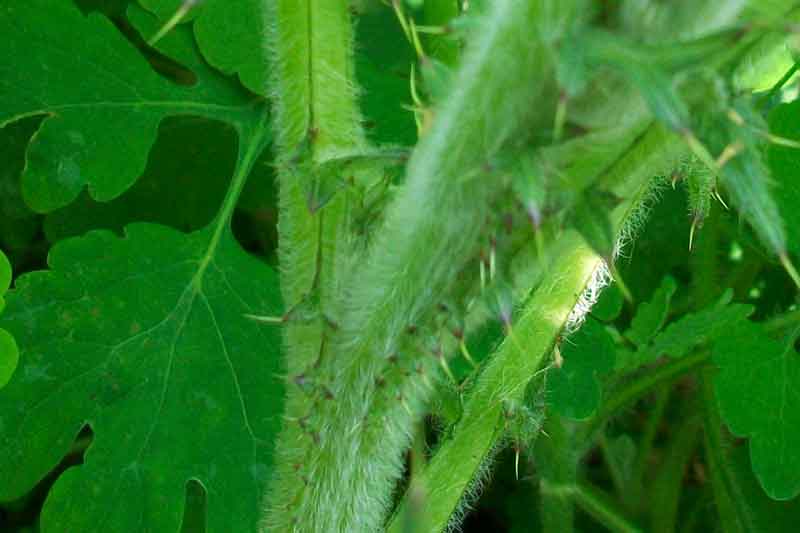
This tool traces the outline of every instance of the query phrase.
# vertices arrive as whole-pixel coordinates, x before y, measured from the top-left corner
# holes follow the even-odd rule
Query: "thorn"
[[[422,46],[417,29],[417,28],[413,19],[410,19],[410,26],[411,40],[416,52],[418,56],[421,60],[425,60],[427,57]]]
[[[632,294],[625,283],[615,264],[613,260],[606,260],[606,263],[612,276],[624,298],[629,304],[633,305],[634,301]]]
[[[493,237],[491,240],[489,258],[489,276],[490,282],[494,280],[496,272],[496,241]]]
[[[729,210],[729,207],[725,202],[721,196],[716,188],[711,192],[714,196],[721,204],[726,210]]]
[[[681,180],[683,178],[682,177],[679,171],[674,171],[671,176],[671,184],[673,191],[674,189],[675,191],[677,182]]]
[[[791,261],[791,260],[785,250],[779,253],[780,262],[793,281],[800,290],[800,276]]]
[[[200,3],[201,0],[184,0],[183,2],[172,16],[157,32],[147,43],[148,45],[152,47],[172,30],[176,26],[177,26],[193,7]]]
[[[562,368],[564,360],[562,355],[558,344],[555,344],[553,350],[553,366],[558,369]]]
[[[688,247],[689,251],[692,251],[693,247],[693,245],[694,235],[697,223],[697,220],[698,219],[694,218],[691,225],[690,229],[689,238],[689,243]]]
[[[244,314],[243,316],[248,319],[263,323],[275,325],[279,325],[286,322],[286,315],[278,317],[274,316],[263,316],[248,314]]]
[[[482,291],[486,286],[486,278],[485,265],[484,260],[482,255],[479,262],[480,278],[480,284]]]
[[[416,30],[421,33],[436,35],[446,35],[452,31],[450,27],[446,25],[442,26],[416,25]]]
[[[413,104],[418,108],[424,108],[424,105],[418,94],[416,86],[416,71],[415,64],[411,62],[410,79],[410,88]]]
[[[553,133],[553,142],[558,143],[561,139],[566,118],[567,104],[567,94],[562,90],[560,93],[554,118]]]
[[[518,445],[515,445],[515,480],[519,482],[519,465],[520,449]]]
[[[459,347],[461,352],[465,359],[471,364],[474,369],[478,366],[472,358],[465,343],[462,338]]]
[[[742,142],[737,141],[726,146],[716,161],[716,166],[720,169],[743,150],[744,146]]]
[[[742,116],[737,112],[733,109],[729,109],[727,113],[728,118],[735,124],[739,126],[744,126],[745,122]]]
[[[402,394],[398,394],[397,398],[409,416],[412,416],[412,413],[403,395]]]
[[[780,146],[797,149],[800,149],[800,141],[796,141],[788,138],[761,131],[756,132],[763,136],[771,143]]]
[[[439,362],[444,371],[449,378],[453,382],[456,386],[458,383],[450,368],[446,358],[440,353],[438,357]]]

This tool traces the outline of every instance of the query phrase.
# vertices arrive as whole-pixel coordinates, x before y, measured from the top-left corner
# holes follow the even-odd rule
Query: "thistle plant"
[[[495,469],[512,461],[515,483],[528,487],[541,531],[574,531],[589,517],[612,531],[698,529],[719,519],[726,531],[760,531],[770,513],[795,517],[800,488],[798,369],[792,356],[797,335],[797,172],[800,114],[795,100],[800,5],[790,1],[623,1],[612,5],[591,0],[246,0],[93,2],[63,0],[52,16],[44,0],[0,8],[8,55],[22,63],[0,67],[0,125],[20,147],[9,158],[9,204],[48,238],[46,264],[25,263],[37,249],[34,237],[9,254],[16,275],[0,323],[0,502],[20,501],[55,468],[39,522],[44,531],[450,531],[467,524]],[[204,131],[220,154],[200,164],[197,150],[183,161],[169,149],[169,122],[194,133]],[[166,183],[186,165],[205,180],[196,213],[170,197]],[[75,76],[48,44],[57,38],[74,44],[83,33],[91,46],[74,57],[82,76]],[[712,510],[690,505],[690,465]],[[165,205],[147,212],[153,193],[136,191],[149,175]],[[735,450],[736,437],[748,439],[749,458]],[[81,465],[63,470],[62,457]],[[113,510],[134,493],[130,507]],[[56,400],[69,407],[53,415]]]

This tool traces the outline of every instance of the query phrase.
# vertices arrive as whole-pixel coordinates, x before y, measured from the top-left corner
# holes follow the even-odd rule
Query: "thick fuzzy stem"
[[[276,486],[271,516],[283,514],[295,520],[295,529],[307,531],[379,530],[389,505],[393,485],[402,473],[401,453],[408,445],[414,414],[425,395],[424,375],[413,370],[421,350],[405,350],[403,337],[410,325],[427,320],[452,287],[457,275],[476,254],[492,200],[505,192],[503,182],[484,173],[489,162],[508,143],[525,136],[530,117],[548,108],[539,104],[551,66],[535,28],[545,28],[552,33],[555,21],[545,20],[541,1],[501,0],[490,4],[481,31],[472,43],[455,78],[450,96],[436,114],[431,128],[410,159],[407,181],[387,210],[385,223],[376,236],[365,262],[347,284],[347,305],[330,348],[334,356],[321,361],[320,374],[330,377],[331,399],[319,403],[312,419],[314,436],[292,443],[306,451],[298,462],[306,487]],[[382,403],[386,392],[379,383],[395,357],[409,370],[407,379],[395,384],[398,408],[382,413],[372,413],[375,402]],[[284,527],[292,521],[269,522]],[[546,13],[562,12],[550,6]]]
[[[295,386],[305,380],[306,371],[326,352],[326,336],[338,317],[338,307],[341,301],[341,280],[349,256],[349,207],[347,194],[338,194],[322,209],[314,213],[309,208],[309,195],[314,183],[312,169],[330,159],[356,152],[364,145],[353,83],[354,69],[352,62],[353,33],[347,0],[264,0],[266,4],[268,40],[272,71],[273,123],[280,190],[279,245],[282,294],[288,311],[284,334],[289,385],[284,428],[277,447],[276,471],[269,489],[264,527],[270,531],[288,529],[293,517],[286,512],[284,498],[303,483],[297,466],[304,460],[306,449],[297,442],[309,438],[309,429],[295,422],[305,418],[314,408],[314,394],[308,394],[307,388]]]
[[[468,396],[462,418],[429,464],[422,476],[429,494],[429,513],[435,532],[445,528],[462,503],[462,499],[496,446],[499,437],[503,432],[503,407],[507,402],[521,402],[527,382],[538,370],[564,328],[573,309],[601,260],[578,234],[570,231],[565,233],[555,245],[549,270],[525,307],[512,332],[496,352]],[[607,185],[626,200],[614,211],[613,218],[620,238],[628,239],[641,221],[652,199],[655,176],[667,174],[684,150],[680,139],[655,125],[608,173],[604,179]],[[396,531],[396,520],[389,531]]]

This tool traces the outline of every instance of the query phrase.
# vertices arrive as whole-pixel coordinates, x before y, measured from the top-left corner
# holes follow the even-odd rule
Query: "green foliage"
[[[240,319],[243,313],[276,313],[277,280],[269,269],[243,254],[224,227],[215,227],[187,236],[155,225],[130,225],[123,240],[103,231],[60,243],[49,254],[50,271],[20,276],[2,322],[22,345],[19,368],[0,395],[2,410],[2,501],[23,496],[67,451],[83,425],[88,423],[95,435],[84,464],[62,476],[54,487],[42,519],[48,530],[89,530],[99,527],[121,532],[143,522],[154,530],[175,531],[182,520],[183,488],[190,478],[199,480],[209,495],[209,531],[253,528],[257,520],[261,493],[271,462],[271,439],[277,431],[282,387],[275,379],[279,341],[275,333]],[[94,494],[90,501],[83,501],[83,494]]]
[[[0,484],[0,528],[4,531],[425,531],[506,529],[552,531],[792,531],[800,514],[800,473],[797,273],[793,265],[800,251],[800,118],[795,57],[800,6],[795,1],[515,0],[355,0],[33,0],[0,6],[0,141]]]
[[[724,298],[710,307],[696,313],[687,314],[667,326],[664,331],[655,336],[649,344],[640,349],[640,361],[651,361],[661,356],[667,355],[674,358],[684,357],[698,346],[727,335],[742,323],[752,313],[753,309],[750,305],[736,304],[728,305],[727,298]]]
[[[0,328],[0,387],[4,386],[9,380],[17,365],[18,359],[18,349],[15,340],[8,331]],[[0,250],[0,313],[5,309],[5,302],[3,296],[10,286],[12,278],[11,266],[6,256]]]
[[[800,403],[800,363],[793,345],[797,333],[793,333],[783,343],[771,340],[761,326],[745,322],[718,339],[714,344],[713,357],[720,369],[715,381],[715,388],[722,417],[735,435],[750,437],[750,447],[753,470],[767,493],[775,499],[784,500],[794,498],[800,491],[800,453],[797,414]]]
[[[768,150],[768,159],[773,178],[776,182],[775,195],[782,216],[786,223],[789,249],[795,254],[800,253],[800,223],[796,207],[800,201],[800,184],[795,178],[797,169],[800,164],[800,154],[797,150],[786,147],[771,145]],[[776,135],[796,141],[800,140],[800,100],[791,103],[781,104],[772,110],[769,117],[770,131]]]
[[[0,98],[7,103],[0,111],[0,126],[27,116],[47,115],[27,150],[26,164],[22,177],[22,192],[28,204],[36,211],[46,212],[68,204],[87,186],[92,197],[101,201],[109,200],[126,191],[142,172],[159,123],[166,115],[193,114],[226,121],[239,121],[250,108],[250,99],[224,78],[197,71],[198,83],[192,87],[180,87],[162,78],[149,67],[145,58],[100,14],[85,16],[68,2],[49,3],[35,1],[5,6],[0,29],[5,36],[2,55],[15,58],[28,68],[22,69],[6,61],[0,74],[4,81],[0,89]],[[175,33],[171,48],[194,64],[197,59],[186,35]],[[72,51],[80,61],[77,66],[59,56],[52,47],[53,42],[80,43],[81,49]]]
[[[599,405],[601,392],[598,381],[599,377],[613,370],[615,358],[614,344],[612,339],[601,324],[589,318],[579,331],[565,340],[560,349],[560,354],[563,359],[561,366],[548,371],[548,401],[556,413],[565,417],[578,420],[588,418]]]
[[[227,75],[236,74],[246,88],[258,94],[265,94],[267,75],[264,65],[266,59],[261,51],[266,20],[263,11],[263,3],[256,0],[246,0],[234,4],[224,0],[205,0],[200,2],[183,18],[182,22],[193,21],[192,28],[197,45],[209,65]],[[162,21],[168,21],[182,4],[184,0],[141,0],[139,3],[154,14]],[[149,39],[156,31],[144,36]]]
[[[642,346],[650,342],[663,326],[667,318],[672,297],[677,289],[677,285],[674,279],[670,277],[665,277],[661,284],[656,290],[649,301],[641,303],[637,308],[636,313],[631,322],[631,327],[625,334],[626,338],[638,346]]]

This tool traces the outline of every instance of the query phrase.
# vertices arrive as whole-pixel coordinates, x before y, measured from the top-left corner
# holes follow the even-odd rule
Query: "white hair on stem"
[[[632,242],[644,225],[654,205],[658,202],[662,190],[668,182],[666,175],[660,175],[653,178],[651,185],[635,209],[628,216],[626,221],[620,230],[619,235],[614,247],[612,258],[614,262]],[[585,318],[599,298],[601,291],[614,280],[610,269],[605,259],[599,259],[597,265],[591,275],[586,287],[578,299],[568,317],[564,327],[564,334],[568,336],[576,332],[584,322]]]
[[[603,289],[611,283],[612,277],[608,266],[605,260],[599,259],[598,263],[591,275],[586,287],[579,297],[574,307],[568,316],[564,328],[565,335],[570,335],[578,330],[584,322],[586,316],[597,301]]]

